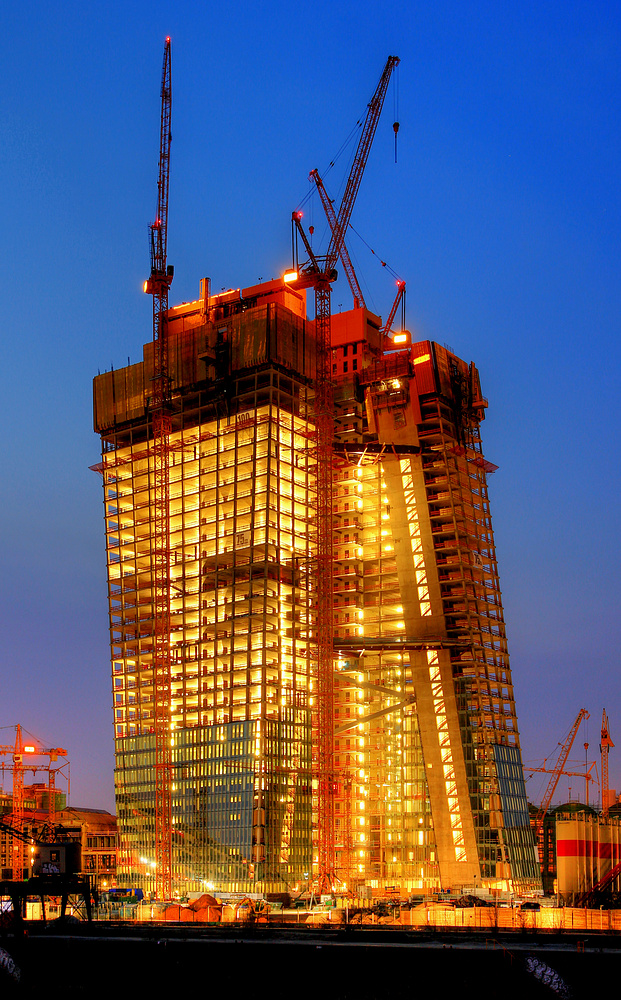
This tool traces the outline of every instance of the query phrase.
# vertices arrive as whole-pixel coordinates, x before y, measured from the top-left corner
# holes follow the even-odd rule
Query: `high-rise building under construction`
[[[438,886],[533,887],[539,877],[529,822],[486,482],[491,467],[482,455],[479,427],[485,408],[476,368],[431,341],[412,344],[408,333],[384,339],[378,318],[362,307],[332,317],[334,405],[333,486],[334,755],[333,780],[336,875],[347,888],[398,886],[405,892]],[[306,294],[277,281],[210,297],[206,281],[198,300],[168,310],[171,429],[168,450],[172,872],[176,889],[278,890],[304,883],[313,875],[316,827],[317,685],[316,489],[317,438],[313,417],[315,362],[314,322],[306,320]],[[116,761],[116,793],[121,844],[120,870],[135,884],[154,887],[156,790],[154,701],[155,501],[152,396],[154,353],[150,342],[141,363],[100,375],[94,381],[95,430],[101,435],[108,573]]]

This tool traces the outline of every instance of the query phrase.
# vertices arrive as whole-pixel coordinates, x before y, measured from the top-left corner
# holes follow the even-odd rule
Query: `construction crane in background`
[[[586,796],[585,806],[589,804],[589,783],[598,779],[592,772],[596,769],[596,762],[592,761],[590,765],[587,763],[584,770],[576,771],[570,771],[563,768],[561,773],[563,777],[577,777],[585,780]],[[530,775],[537,773],[547,774],[550,775],[556,773],[555,769],[545,767],[546,762],[544,759],[544,766],[535,768],[533,767],[524,767],[524,771]]]
[[[579,712],[565,741],[562,745],[556,764],[552,770],[550,779],[536,817],[535,826],[537,844],[541,845],[543,841],[543,829],[544,819],[551,802],[560,778],[562,774],[581,722],[590,718],[590,713],[584,708]]]
[[[330,891],[336,878],[335,824],[334,800],[336,783],[334,768],[333,594],[333,560],[332,485],[334,418],[331,349],[331,285],[337,276],[335,266],[340,255],[345,268],[356,305],[364,306],[364,300],[346,249],[344,239],[378,122],[390,76],[400,59],[390,56],[370,104],[339,211],[336,215],[317,171],[311,173],[327,211],[332,233],[326,257],[315,256],[301,223],[302,213],[297,211],[292,214],[293,271],[288,280],[295,288],[312,287],[315,293],[316,366],[314,416],[316,431],[316,542],[317,594],[316,625],[318,672],[315,724],[316,770],[318,786],[318,819],[317,826],[319,891]],[[300,272],[298,265],[297,238],[299,234],[309,259]]]
[[[55,762],[61,756],[67,756],[67,751],[62,748],[43,748],[34,743],[24,743],[21,725],[16,724],[16,736],[14,745],[0,745],[0,754],[12,754],[12,763],[9,767],[13,774],[12,811],[10,819],[10,826],[16,833],[12,845],[11,867],[13,879],[23,878],[23,845],[22,847],[24,820],[24,770],[38,770],[42,768],[35,764],[23,763],[33,757],[42,756],[49,756],[49,763]],[[55,783],[51,777],[56,771],[49,766],[45,768],[51,778],[48,782],[49,814],[55,818]]]
[[[161,124],[157,207],[155,220],[150,227],[150,247],[151,271],[143,290],[153,296],[153,326],[154,368],[151,408],[154,466],[153,470],[154,512],[152,551],[154,574],[154,613],[153,664],[155,695],[154,716],[156,744],[155,779],[156,783],[155,830],[156,896],[161,899],[172,898],[172,760],[170,742],[171,716],[170,593],[169,568],[170,533],[169,494],[169,458],[171,425],[167,319],[168,295],[174,272],[173,266],[167,264],[167,237],[172,94],[171,89],[171,39],[166,37],[161,82]]]
[[[610,806],[609,797],[608,753],[610,748],[614,748],[614,744],[610,737],[607,713],[604,708],[602,715],[602,719],[600,739],[601,771],[601,788],[602,810],[604,817],[608,816]]]

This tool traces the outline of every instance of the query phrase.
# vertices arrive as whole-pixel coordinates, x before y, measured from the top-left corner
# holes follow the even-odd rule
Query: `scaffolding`
[[[317,588],[313,574],[315,463],[307,384],[270,366],[235,381],[230,408],[213,392],[184,393],[173,398],[169,453],[171,732],[172,784],[172,879],[174,888],[199,888],[205,880],[246,890],[261,882],[282,886],[283,878],[300,878],[310,870],[311,777],[311,702],[317,667],[310,628]],[[156,462],[147,421],[119,422],[105,436],[101,468],[104,480],[117,767],[117,792],[125,867],[148,888],[153,888],[153,774],[149,764],[154,746],[154,625],[152,545]],[[206,340],[218,338],[213,322],[205,333]]]

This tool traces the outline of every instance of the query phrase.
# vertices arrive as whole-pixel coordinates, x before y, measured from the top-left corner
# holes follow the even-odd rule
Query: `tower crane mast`
[[[169,553],[170,549],[169,482],[169,459],[171,426],[167,320],[168,296],[174,270],[167,262],[167,240],[172,98],[171,85],[171,45],[168,37],[165,43],[161,87],[161,121],[157,208],[155,221],[150,225],[150,247],[151,271],[143,290],[153,296],[153,323],[154,369],[151,403],[154,467],[154,521],[152,533],[152,556],[154,575],[154,614],[153,665],[155,696],[154,714],[156,746],[155,779],[156,783],[155,828],[156,896],[164,899],[172,897],[172,805],[171,801],[172,771],[170,721],[171,689]]]
[[[391,55],[387,61],[377,88],[370,103],[338,215],[334,211],[317,171],[312,172],[331,226],[331,237],[326,258],[315,256],[301,224],[301,213],[295,211],[292,216],[293,233],[300,234],[310,260],[294,287],[313,287],[315,292],[316,365],[314,419],[316,431],[316,545],[317,585],[317,705],[314,724],[318,802],[317,838],[318,842],[318,882],[321,890],[331,889],[336,869],[334,793],[336,782],[334,764],[333,597],[333,514],[332,479],[334,423],[331,341],[331,284],[336,278],[335,264],[340,256],[348,277],[356,305],[364,305],[364,300],[346,249],[344,236],[349,223],[379,119],[390,77],[400,59]]]
[[[610,736],[607,713],[603,709],[600,742],[601,766],[601,786],[602,810],[604,817],[608,816],[610,806],[609,799],[608,753],[610,748],[615,748]]]

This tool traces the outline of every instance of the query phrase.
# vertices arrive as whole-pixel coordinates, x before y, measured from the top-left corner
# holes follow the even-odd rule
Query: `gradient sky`
[[[610,754],[611,784],[621,790],[621,678],[619,670],[619,422],[621,8],[618,2],[441,0],[386,3],[343,1],[326,5],[123,1],[49,3],[4,1],[3,85],[0,100],[0,185],[2,321],[2,705],[0,743],[11,743],[17,721],[48,746],[64,746],[70,754],[73,804],[113,809],[113,751],[101,481],[87,468],[99,460],[99,441],[92,431],[92,377],[102,370],[136,361],[151,333],[151,302],[140,290],[149,268],[147,230],[155,212],[159,124],[159,89],[164,37],[172,36],[173,110],[168,261],[176,265],[171,304],[197,298],[200,278],[209,274],[214,291],[279,275],[290,261],[290,215],[308,190],[309,169],[325,170],[364,111],[389,53],[401,56],[396,94],[391,85],[352,221],[357,231],[407,282],[407,325],[417,337],[434,339],[477,364],[490,405],[483,428],[486,456],[500,467],[489,483],[524,758],[534,766],[553,753],[583,706],[592,714],[576,741],[575,770],[584,765],[584,740],[597,758],[602,707],[607,707],[615,749]],[[349,246],[371,308],[386,316],[394,295],[392,279],[352,233]],[[345,156],[323,177],[332,196],[338,196],[348,163]],[[352,306],[344,278],[333,293],[333,310]],[[397,95],[400,132],[395,166],[392,124]],[[533,777],[526,787],[537,801],[544,783]],[[320,206],[308,217],[322,236]],[[574,797],[585,784],[573,779]]]

